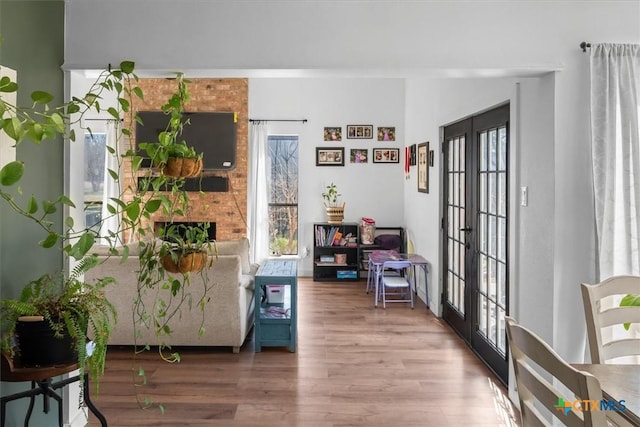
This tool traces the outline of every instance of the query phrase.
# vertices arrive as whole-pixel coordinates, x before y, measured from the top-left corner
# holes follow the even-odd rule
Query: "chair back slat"
[[[600,312],[599,319],[600,328],[616,325],[620,325],[626,323],[640,323],[640,306],[625,306],[619,307],[610,308]]]
[[[538,408],[546,408],[549,413],[563,424],[571,427],[576,426],[606,426],[606,417],[602,411],[577,411],[573,409],[566,411],[556,409],[560,397],[564,398],[566,402],[572,402],[576,400],[598,402],[602,399],[602,393],[599,382],[593,375],[579,371],[568,364],[547,344],[531,331],[519,325],[510,317],[506,317],[506,329],[513,361],[522,418],[523,427],[534,426],[545,426],[549,425],[548,415],[542,414]],[[568,389],[573,395],[568,397],[555,386],[557,380],[563,390]]]
[[[383,269],[396,269],[394,270],[405,269],[411,267],[412,265],[410,261],[396,260],[389,260],[391,261],[387,261],[383,262]]]
[[[640,356],[640,339],[634,338],[627,339],[623,339],[614,341],[604,344],[601,350],[601,353],[605,361],[620,357],[631,356]]]

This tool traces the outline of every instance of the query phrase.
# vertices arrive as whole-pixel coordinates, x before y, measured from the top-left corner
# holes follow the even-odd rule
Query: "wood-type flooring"
[[[100,383],[100,393],[92,398],[106,417],[110,427],[143,426],[308,427],[389,426],[394,427],[517,426],[519,417],[505,394],[505,389],[456,334],[441,320],[437,318],[419,300],[412,311],[407,304],[391,304],[385,309],[373,307],[373,296],[365,294],[365,282],[314,282],[309,278],[299,278],[298,352],[292,353],[286,348],[265,348],[259,353],[254,352],[251,332],[239,354],[233,354],[230,348],[180,348],[181,363],[171,364],[161,361],[153,350],[138,358],[147,375],[147,386],[134,387],[138,364],[132,362],[132,348],[110,347],[106,372]],[[141,410],[136,402],[136,391],[140,399],[150,398],[164,407],[164,414],[157,407]],[[91,415],[90,426],[99,425]]]

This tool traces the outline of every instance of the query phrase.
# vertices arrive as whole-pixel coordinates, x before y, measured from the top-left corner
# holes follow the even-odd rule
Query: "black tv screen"
[[[237,114],[232,112],[184,112],[184,119],[190,122],[183,127],[182,138],[199,153],[203,153],[203,170],[233,170],[236,166],[237,122]],[[159,133],[166,130],[169,116],[160,111],[143,111],[137,113],[144,124],[136,123],[136,149],[141,142],[157,142]],[[142,167],[151,167],[151,161],[147,158],[142,161]]]

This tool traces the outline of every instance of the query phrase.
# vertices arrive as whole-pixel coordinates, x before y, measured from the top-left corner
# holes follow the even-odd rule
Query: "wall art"
[[[324,127],[324,141],[341,141],[342,139],[342,127]]]
[[[373,163],[399,163],[399,148],[373,148]]]
[[[377,130],[377,140],[380,141],[394,141],[396,140],[395,135],[395,127],[378,127]]]
[[[429,147],[429,141],[424,143],[418,144],[417,149],[417,163],[418,171],[417,184],[417,188],[418,192],[428,193],[429,191]]]
[[[373,139],[373,125],[347,125],[347,139]]]
[[[350,152],[350,162],[353,163],[368,163],[368,149],[351,149]]]
[[[344,148],[342,147],[338,148],[330,147],[316,147],[316,166],[344,166]]]

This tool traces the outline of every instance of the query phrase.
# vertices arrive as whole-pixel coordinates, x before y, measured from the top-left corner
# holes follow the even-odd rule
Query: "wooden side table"
[[[267,260],[259,269],[255,277],[255,304],[254,347],[256,352],[260,352],[263,346],[288,346],[291,352],[296,352],[297,330],[297,262],[292,260]]]
[[[58,402],[58,427],[63,427],[63,398],[55,391],[82,378],[78,375],[54,382],[51,378],[71,372],[78,369],[77,363],[71,363],[63,365],[30,368],[17,366],[13,360],[3,353],[0,357],[1,361],[1,380],[8,382],[31,382],[31,389],[23,392],[1,397],[0,426],[5,427],[6,415],[6,403],[26,397],[31,398],[25,418],[24,426],[28,427],[30,418],[35,404],[35,396],[43,395],[43,413],[50,413],[50,397]],[[105,417],[95,406],[90,398],[89,376],[85,372],[82,376],[83,384],[83,393],[84,401],[87,406],[100,422],[102,427],[107,427],[107,422]]]

